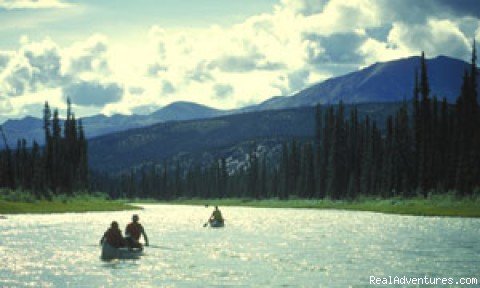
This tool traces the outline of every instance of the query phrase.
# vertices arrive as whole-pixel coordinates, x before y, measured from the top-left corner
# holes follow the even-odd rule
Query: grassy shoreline
[[[170,201],[161,201],[140,199],[128,200],[107,200],[104,194],[90,195],[81,195],[69,198],[62,196],[54,197],[52,201],[42,200],[33,200],[21,194],[19,198],[5,197],[0,197],[0,214],[41,213],[95,212],[110,211],[136,210],[142,208],[128,203],[152,204],[195,205],[208,205],[268,208],[298,208],[321,209],[333,209],[357,211],[365,211],[392,214],[422,216],[436,216],[480,218],[480,197],[465,198],[459,199],[452,194],[435,195],[428,198],[419,197],[406,199],[398,198],[383,199],[369,198],[361,198],[353,201],[320,199],[293,199],[287,200],[269,199],[261,200],[234,198],[220,199],[182,199]]]
[[[50,201],[42,200],[31,203],[29,202],[16,202],[0,200],[0,214],[36,214],[59,213],[84,212],[95,212],[112,211],[135,210],[142,209],[140,208],[126,203],[122,201],[100,200],[72,200],[66,203],[59,201]]]
[[[209,200],[199,199],[193,199],[177,200],[169,202],[161,202],[167,204],[194,205],[207,205],[230,206],[267,208],[298,208],[321,209],[333,209],[357,211],[365,211],[392,214],[420,216],[436,216],[480,218],[480,198],[458,199],[451,195],[438,195],[426,199],[422,198],[403,199],[399,198],[383,199],[365,198],[352,201],[336,200],[314,200],[300,199],[284,200],[270,199],[262,200],[240,199],[213,199]]]
[[[135,210],[141,209],[142,208],[133,205],[124,200],[108,200],[105,195],[101,194],[89,195],[85,194],[81,194],[70,197],[61,195],[52,197],[52,200],[36,199],[29,192],[15,191],[8,191],[2,190],[0,194],[0,215],[15,214],[37,214],[58,213],[95,212],[112,211]]]

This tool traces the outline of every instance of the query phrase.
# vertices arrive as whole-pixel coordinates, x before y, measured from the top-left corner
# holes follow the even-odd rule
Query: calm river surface
[[[145,255],[137,260],[119,260],[107,263],[100,260],[99,239],[112,220],[118,221],[123,231],[133,212],[32,215],[12,215],[0,222],[0,287],[205,287],[218,286],[267,287],[271,286],[292,287],[369,287],[369,276],[456,277],[480,277],[480,219],[397,216],[363,212],[297,209],[272,209],[220,207],[226,219],[226,227],[222,229],[202,228],[212,209],[198,206],[144,205],[145,209],[138,212],[149,237],[151,246],[146,248]]]

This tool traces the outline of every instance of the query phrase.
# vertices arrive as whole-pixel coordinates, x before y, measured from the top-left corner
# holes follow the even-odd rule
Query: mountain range
[[[177,121],[207,118],[223,115],[228,112],[212,108],[199,104],[188,102],[175,102],[147,115],[122,115],[118,114],[110,116],[98,115],[82,118],[82,121],[87,138],[92,138],[107,134],[139,127],[143,127],[162,122],[173,121]],[[15,147],[17,139],[25,138],[30,145],[34,139],[42,146],[44,142],[43,119],[28,116],[19,120],[9,120],[2,124],[4,130],[7,136],[9,145]],[[1,142],[0,147],[5,146]]]
[[[315,116],[315,107],[299,107],[287,109],[259,111],[229,115],[205,119],[182,121],[172,121],[110,134],[94,138],[89,141],[89,161],[92,168],[97,171],[124,172],[131,168],[137,168],[150,164],[161,164],[165,159],[172,163],[178,162],[188,166],[193,163],[207,164],[221,157],[226,158],[230,170],[236,170],[234,166],[242,166],[242,162],[246,162],[246,155],[260,147],[269,148],[260,150],[280,152],[282,143],[294,140],[310,139],[314,136]],[[395,113],[403,103],[368,103],[351,105],[345,105],[345,114],[349,115],[351,108],[355,106],[358,111],[358,115],[361,120],[367,115],[382,127],[387,116]]]
[[[190,102],[175,102],[160,109],[148,115],[117,115],[109,116],[99,115],[82,118],[87,137],[91,138],[134,128],[146,127],[157,123],[209,118],[241,113],[312,106],[318,104],[334,104],[340,101],[347,103],[375,103],[398,102],[412,97],[415,70],[419,67],[420,57],[411,57],[382,63],[377,63],[363,69],[338,77],[332,78],[309,87],[291,96],[274,97],[259,104],[232,110],[220,110]],[[444,56],[440,56],[435,58],[427,60],[428,73],[432,95],[436,95],[440,98],[446,97],[449,103],[454,103],[460,89],[464,70],[470,68],[469,64],[464,61]],[[11,146],[15,145],[17,139],[25,138],[30,144],[34,138],[39,144],[43,144],[42,120],[29,116],[19,120],[8,120],[2,125]]]

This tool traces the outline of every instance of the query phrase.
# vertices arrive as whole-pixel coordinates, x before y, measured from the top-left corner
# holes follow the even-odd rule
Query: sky
[[[375,63],[417,55],[424,50],[428,58],[445,55],[469,61],[473,37],[480,43],[480,1],[476,0],[278,0],[244,0],[240,1],[200,0],[79,1],[59,0],[0,0],[0,122],[29,115],[40,116],[45,101],[63,111],[68,96],[71,100],[77,117],[99,114],[145,114],[176,101],[190,101],[221,109],[232,109],[261,102],[274,96],[289,96],[302,89],[329,78],[357,70]]]

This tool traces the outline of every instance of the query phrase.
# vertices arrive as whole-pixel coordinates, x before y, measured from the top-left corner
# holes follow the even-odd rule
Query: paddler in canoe
[[[149,246],[149,243],[147,235],[142,225],[138,222],[139,220],[139,216],[135,214],[132,217],[132,222],[127,225],[125,230],[126,238],[125,238],[127,246],[131,249],[135,248],[139,249],[143,249],[142,245],[139,241],[142,234],[145,241],[145,246]]]
[[[117,248],[124,247],[125,245],[125,241],[122,235],[122,233],[117,222],[113,221],[111,224],[110,228],[105,232],[100,241],[100,245],[102,245],[106,243],[112,247]]]
[[[221,212],[218,208],[218,206],[215,206],[215,208],[211,216],[208,221],[211,227],[223,227],[224,225],[224,219]]]

